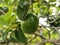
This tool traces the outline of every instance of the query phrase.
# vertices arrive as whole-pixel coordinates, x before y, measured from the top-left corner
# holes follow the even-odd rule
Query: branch
[[[56,18],[53,16],[60,16],[60,15],[49,15],[49,17],[53,17]],[[43,18],[47,16],[40,16],[38,17],[43,17]]]
[[[6,14],[5,13],[4,11],[0,9],[0,13],[2,14]]]
[[[47,39],[45,40],[40,42],[38,45],[46,43],[51,43],[56,44],[60,43],[60,39]]]
[[[27,42],[30,42],[38,36],[39,37],[43,40],[47,39],[41,35],[35,33],[34,35],[35,35],[32,39]]]
[[[35,33],[34,35],[37,36],[41,37],[40,38],[45,40],[46,38],[41,35]]]
[[[42,25],[38,27],[43,27],[54,28],[60,29],[60,27],[48,26]]]
[[[38,36],[34,36],[31,40],[27,41],[30,42]]]

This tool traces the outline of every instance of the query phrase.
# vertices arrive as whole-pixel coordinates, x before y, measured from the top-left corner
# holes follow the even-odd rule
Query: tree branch
[[[4,11],[0,9],[0,13],[2,14],[6,14],[5,13]]]
[[[60,43],[60,39],[47,39],[45,40],[40,42],[38,45],[46,43],[51,43],[56,44]]]
[[[46,38],[41,35],[35,33],[34,35],[37,36],[41,37],[40,38],[45,40]]]

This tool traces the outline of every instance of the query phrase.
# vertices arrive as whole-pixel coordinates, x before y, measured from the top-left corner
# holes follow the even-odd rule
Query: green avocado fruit
[[[32,14],[33,13],[28,13],[30,14],[27,14],[26,20],[22,21],[21,22],[21,28],[24,32],[28,34],[32,34],[37,30],[38,26],[39,20],[37,16]]]

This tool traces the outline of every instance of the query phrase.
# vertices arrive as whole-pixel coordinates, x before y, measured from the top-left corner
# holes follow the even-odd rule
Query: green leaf
[[[5,0],[5,3],[8,4],[8,1],[10,0]]]
[[[27,5],[24,5],[22,8],[21,5],[18,5],[17,9],[17,13],[18,17],[20,20],[24,20],[25,19],[29,8],[29,4],[25,4]]]
[[[0,24],[2,25],[6,25],[7,24],[3,17],[1,15],[0,18]]]
[[[9,23],[13,23],[15,21],[16,17],[16,15],[12,15],[10,18]]]
[[[56,31],[52,31],[51,35],[51,39],[55,38],[56,40],[58,37],[58,32]]]
[[[27,43],[27,39],[24,34],[20,27],[20,26],[15,30],[13,36],[11,33],[12,40],[16,40],[14,41],[17,42]]]
[[[48,43],[45,44],[48,45],[52,45],[54,44]]]
[[[3,17],[4,19],[7,23],[8,24],[12,23],[15,19],[17,17],[14,15],[12,15],[12,10],[14,8],[10,7],[9,9],[9,13],[8,11]],[[10,10],[11,10],[11,11],[10,11]]]
[[[56,0],[48,0],[51,2],[56,2]]]
[[[3,16],[4,19],[7,23],[8,25],[9,23],[8,24],[9,20],[11,16],[11,12],[8,13]]]
[[[19,0],[19,3],[20,7],[23,7],[28,3],[24,0]]]
[[[3,16],[5,20],[9,20],[9,19],[11,16],[11,12],[6,13],[4,16]]]
[[[42,2],[42,4],[40,4],[40,13],[42,16],[46,16],[46,15],[49,11],[49,7],[50,7],[49,3],[45,2]]]
[[[42,33],[45,38],[49,38],[48,31],[49,30],[45,29],[42,31]]]
[[[11,31],[10,38],[9,40],[13,42],[18,42],[18,40],[16,39],[14,31],[12,33]]]
[[[15,29],[15,35],[18,40],[25,43],[27,42],[27,40],[23,32],[20,27],[20,25],[16,31]]]
[[[39,8],[34,8],[34,13],[37,13],[41,10]]]
[[[11,18],[13,7],[12,6],[7,8],[9,8],[9,10],[6,14],[5,13],[3,17],[5,20],[9,20],[10,16]]]
[[[37,8],[38,7],[38,3],[36,2],[37,3],[33,3],[33,8]]]

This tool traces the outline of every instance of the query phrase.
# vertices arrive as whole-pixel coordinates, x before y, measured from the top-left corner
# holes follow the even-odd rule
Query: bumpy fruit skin
[[[31,13],[30,12],[27,16],[25,21],[21,21],[21,28],[25,33],[32,34],[37,30],[39,21],[38,17],[34,15]]]

